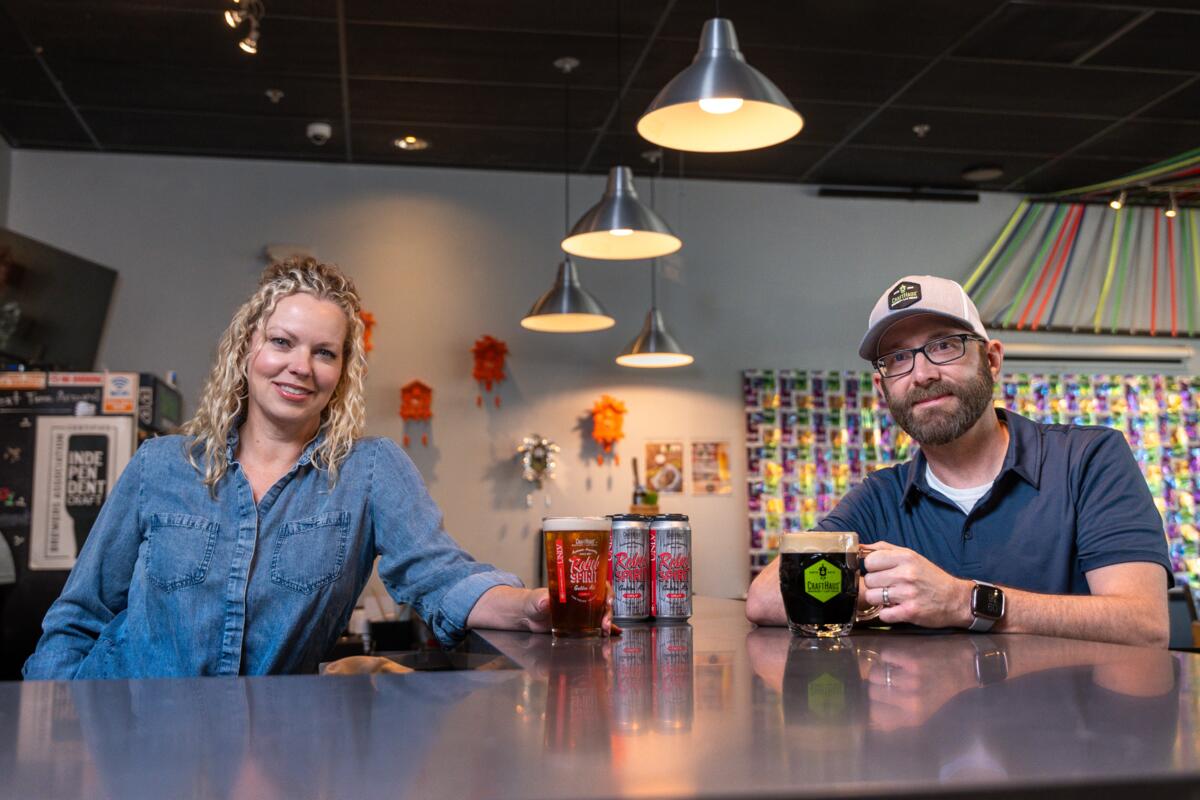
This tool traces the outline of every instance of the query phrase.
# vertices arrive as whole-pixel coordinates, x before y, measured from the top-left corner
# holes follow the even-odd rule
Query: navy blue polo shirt
[[[1044,425],[999,408],[995,411],[1010,433],[1007,455],[992,487],[968,514],[926,483],[926,459],[921,452],[908,462],[873,473],[863,483],[852,489],[819,525],[817,529],[857,531],[864,543],[882,540],[917,551],[952,575],[1038,592],[1057,594],[1089,594],[1086,572],[1117,563],[1150,562],[1164,566],[1167,586],[1173,584],[1162,521],[1126,440],[1118,431],[1100,426]]]

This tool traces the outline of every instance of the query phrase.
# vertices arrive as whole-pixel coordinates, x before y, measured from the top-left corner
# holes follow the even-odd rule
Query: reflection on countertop
[[[835,642],[796,639],[785,629],[756,629],[746,623],[741,602],[698,598],[692,625],[628,625],[624,635],[610,640],[555,640],[543,635],[481,631],[471,649],[512,659],[520,670],[417,672],[401,675],[0,684],[0,797],[417,797],[810,796],[850,793],[861,796],[969,791],[990,794],[1053,786],[1093,795],[1098,785],[1200,782],[1199,662],[1194,655],[1030,636],[863,632]]]

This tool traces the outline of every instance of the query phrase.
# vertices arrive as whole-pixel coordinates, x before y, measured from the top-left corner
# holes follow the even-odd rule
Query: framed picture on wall
[[[730,463],[730,446],[728,441],[692,441],[691,446],[691,494],[696,495],[714,495],[719,496],[732,494],[732,485]]]
[[[646,488],[661,494],[682,494],[684,490],[684,443],[680,441],[648,441],[645,447]]]

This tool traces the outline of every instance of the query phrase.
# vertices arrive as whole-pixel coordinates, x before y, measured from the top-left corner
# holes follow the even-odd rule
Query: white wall
[[[11,163],[11,150],[4,140],[0,137],[0,227],[6,226],[9,202]]]
[[[629,461],[649,438],[726,438],[734,445],[736,478],[745,475],[739,371],[745,367],[861,368],[855,350],[872,303],[893,278],[912,272],[965,276],[1016,206],[1014,196],[985,195],[978,205],[817,199],[809,186],[666,180],[658,186],[658,208],[686,242],[683,252],[665,262],[659,304],[677,337],[698,359],[694,367],[644,372],[617,367],[612,359],[637,332],[649,304],[647,263],[582,262],[581,278],[618,320],[611,331],[575,336],[536,334],[522,330],[517,321],[553,279],[563,216],[561,175],[15,151],[13,158],[10,228],[119,270],[120,276],[100,358],[105,368],[177,372],[190,409],[219,335],[237,304],[253,289],[266,242],[305,243],[352,274],[377,322],[368,389],[369,432],[401,439],[397,388],[416,377],[435,387],[433,437],[427,449],[414,440],[410,452],[446,515],[447,528],[473,553],[530,579],[535,574],[536,530],[543,506],[528,509],[513,450],[524,435],[537,431],[563,446],[551,513],[600,514],[622,510],[631,492]],[[733,597],[745,590],[745,487],[736,482],[733,497],[665,499],[664,510],[690,512],[695,532],[696,589],[704,593]],[[602,392],[628,403],[621,466],[595,464],[595,448],[581,434],[581,421]],[[511,348],[509,379],[501,388],[502,408],[477,408],[469,348],[484,333],[506,340]],[[599,198],[600,178],[573,178],[573,216]]]

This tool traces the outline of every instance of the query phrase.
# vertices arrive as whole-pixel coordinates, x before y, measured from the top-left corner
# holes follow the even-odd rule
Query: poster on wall
[[[652,441],[646,443],[645,451],[646,473],[646,487],[660,494],[682,494],[684,486],[683,457],[683,442],[674,441]]]
[[[29,566],[32,570],[62,570],[71,568],[115,481],[132,456],[133,417],[44,417],[37,419],[36,443],[34,463],[34,488],[31,511]]]
[[[732,485],[729,454],[730,446],[728,441],[694,441],[691,445],[691,475],[692,495],[732,495]]]

